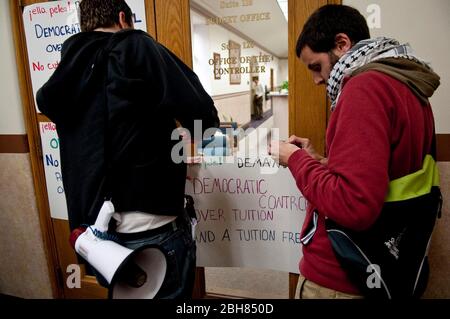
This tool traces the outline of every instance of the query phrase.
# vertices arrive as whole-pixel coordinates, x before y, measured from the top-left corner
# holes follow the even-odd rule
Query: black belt
[[[121,233],[115,232],[114,235],[116,235],[120,241],[126,241],[137,240],[161,234],[172,230],[174,231],[179,228],[182,218],[178,216],[175,220],[160,227],[140,232],[130,233]]]

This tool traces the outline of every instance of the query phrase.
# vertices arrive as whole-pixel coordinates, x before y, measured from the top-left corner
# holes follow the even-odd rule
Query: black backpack
[[[428,277],[428,266],[427,253],[436,220],[441,215],[442,198],[439,186],[439,178],[435,162],[431,156],[427,154],[422,170],[391,182],[389,187],[390,192],[379,217],[373,226],[366,231],[356,232],[345,228],[326,218],[326,229],[334,251],[343,268],[347,273],[350,279],[366,297],[389,299],[400,298],[419,298],[425,290]]]

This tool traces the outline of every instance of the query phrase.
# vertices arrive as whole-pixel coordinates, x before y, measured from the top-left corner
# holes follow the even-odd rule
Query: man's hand
[[[281,141],[276,141],[272,142],[269,149],[269,153],[279,164],[283,166],[287,166],[290,157],[293,153],[299,149],[303,149],[314,159],[325,165],[327,164],[327,159],[316,152],[314,148],[309,139],[305,138],[301,138],[294,135],[289,138],[287,142]]]
[[[288,143],[291,143],[296,145],[305,150],[312,158],[317,160],[321,162],[322,164],[326,165],[328,160],[327,159],[316,152],[312,144],[309,139],[305,138],[301,138],[294,135],[293,135],[288,139]]]
[[[297,146],[293,144],[287,142],[281,141],[272,141],[272,143],[270,144],[268,152],[276,162],[285,167],[288,165],[288,162],[291,155],[300,148]]]

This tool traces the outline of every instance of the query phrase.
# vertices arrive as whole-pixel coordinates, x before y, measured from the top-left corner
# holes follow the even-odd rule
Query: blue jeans
[[[150,237],[145,237],[132,240],[121,240],[120,244],[130,249],[136,249],[144,245],[152,244],[157,245],[165,252],[167,259],[167,272],[161,288],[154,299],[190,299],[192,295],[195,277],[196,259],[196,245],[192,235],[190,218],[185,213],[185,216],[179,216],[176,221],[176,226],[169,230]],[[105,286],[106,280],[96,270],[95,272],[97,279],[101,285]]]

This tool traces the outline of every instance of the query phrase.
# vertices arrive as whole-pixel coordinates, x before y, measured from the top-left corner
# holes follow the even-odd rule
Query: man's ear
[[[128,24],[126,20],[125,12],[121,11],[119,13],[119,25],[121,29],[125,29],[132,28],[133,26]]]
[[[341,57],[348,51],[350,50],[353,45],[352,41],[350,39],[347,34],[343,33],[338,33],[335,37],[335,48],[332,50],[334,54],[340,58]]]

